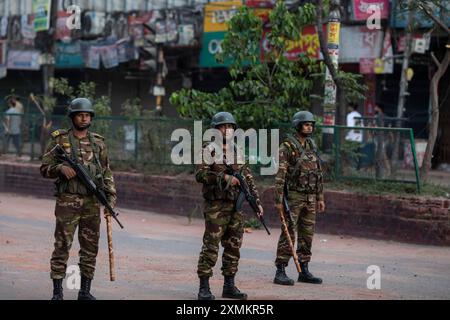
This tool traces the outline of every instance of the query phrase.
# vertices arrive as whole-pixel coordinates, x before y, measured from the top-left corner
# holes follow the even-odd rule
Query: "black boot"
[[[53,279],[53,296],[51,300],[64,300],[63,297],[63,279]]]
[[[224,283],[222,297],[225,298],[235,299],[242,300],[247,300],[247,294],[242,292],[235,286],[234,279],[234,275],[232,276],[225,276],[224,279]]]
[[[200,277],[200,286],[198,296],[198,300],[215,300],[215,296],[211,294],[209,283],[209,277]]]
[[[308,262],[302,262],[300,263],[302,271],[299,275],[298,280],[300,282],[302,282],[316,284],[321,284],[323,279],[315,277],[311,274],[308,269]]]
[[[273,282],[276,284],[282,285],[286,285],[290,286],[294,285],[294,280],[289,278],[286,274],[285,271],[285,265],[276,265],[277,269],[275,277]]]
[[[78,294],[78,300],[96,300],[96,298],[92,295],[90,294],[91,282],[92,280],[82,275],[81,276],[81,283],[80,290]]]

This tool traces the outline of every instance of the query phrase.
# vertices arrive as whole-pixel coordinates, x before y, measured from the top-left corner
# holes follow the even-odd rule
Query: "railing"
[[[323,159],[327,180],[344,180],[348,179],[361,180],[391,181],[405,183],[415,183],[418,191],[420,192],[419,166],[415,148],[415,141],[412,129],[408,128],[350,127],[341,126],[318,126],[318,131],[314,136]],[[171,135],[175,129],[186,129],[190,134],[191,143],[194,138],[194,121],[190,120],[155,118],[95,117],[91,129],[105,137],[113,166],[122,170],[130,169],[144,171],[151,169],[155,171],[168,170],[172,172],[192,171],[193,165],[175,165],[171,158],[172,149],[180,141],[171,141]],[[41,156],[53,130],[70,127],[70,122],[66,116],[52,116],[44,122],[42,116],[38,114],[29,114],[25,115],[10,115],[11,119],[15,117],[21,117],[22,154],[28,156],[31,161],[36,160]],[[0,148],[0,153],[12,153],[16,151],[11,143],[7,144],[4,123],[6,114],[0,114]],[[259,168],[266,166],[260,163],[261,155],[259,150],[252,150],[253,154],[257,154],[258,164],[252,166],[255,174],[259,175]],[[280,124],[279,129],[280,143],[290,128],[288,124]],[[399,146],[398,152],[393,152],[394,146]],[[203,130],[208,129],[208,124],[203,124]],[[190,148],[193,157],[194,148]]]

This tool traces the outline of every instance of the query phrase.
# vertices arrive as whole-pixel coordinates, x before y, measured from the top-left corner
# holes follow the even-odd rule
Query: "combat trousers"
[[[62,279],[65,277],[69,252],[72,245],[75,232],[78,226],[78,237],[80,245],[79,258],[79,265],[81,274],[92,280],[94,276],[100,231],[100,225],[101,221],[100,214],[100,206],[97,200],[92,196],[82,196],[74,194],[63,194],[57,197],[55,211],[56,221],[54,250],[50,261],[51,267],[51,279]]]
[[[317,206],[316,195],[314,194],[306,194],[289,190],[288,202],[292,218],[286,217],[286,221],[291,239],[295,246],[295,233],[297,233],[297,247],[296,252],[300,262],[310,262],[312,254],[311,250],[315,227]],[[288,241],[282,228],[280,237],[278,243],[275,265],[287,265],[292,255]]]
[[[224,249],[222,257],[222,274],[225,276],[234,276],[238,270],[238,264],[240,257],[240,249],[242,244],[244,217],[243,213],[235,211],[235,205],[234,201],[206,201],[204,207],[205,229],[203,239],[203,244],[198,262],[198,270],[197,272],[199,277],[211,277],[213,273],[212,269],[216,264],[218,257],[220,242]]]

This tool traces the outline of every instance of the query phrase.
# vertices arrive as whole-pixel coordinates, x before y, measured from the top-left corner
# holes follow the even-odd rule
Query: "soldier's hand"
[[[106,219],[108,216],[111,216],[111,214],[108,209],[104,208],[104,215]]]
[[[63,165],[61,168],[61,173],[65,176],[67,180],[73,179],[76,175],[76,172],[70,167]]]
[[[319,201],[318,204],[318,212],[321,213],[325,211],[325,202],[323,201]]]
[[[231,186],[241,185],[240,184],[240,182],[236,177],[228,175],[227,173],[224,177],[227,182],[230,178],[230,176],[232,180],[231,182]]]
[[[264,210],[262,206],[260,205],[258,205],[259,211],[258,215],[260,218],[264,216]]]

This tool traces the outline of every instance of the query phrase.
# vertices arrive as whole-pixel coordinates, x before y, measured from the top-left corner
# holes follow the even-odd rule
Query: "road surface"
[[[270,237],[262,229],[245,234],[237,283],[240,289],[248,293],[250,299],[272,300],[279,299],[450,299],[450,248],[407,244],[322,234],[316,234],[313,247],[313,259],[309,269],[325,280],[323,285],[297,283],[292,287],[273,285],[275,251],[279,231],[274,229]],[[199,219],[189,221],[187,217],[166,215],[159,213],[119,209],[125,229],[121,231],[114,222],[114,235],[117,281],[110,283],[108,275],[108,262],[105,226],[103,222],[100,252],[98,257],[96,276],[91,291],[99,299],[157,299],[196,299],[198,288],[196,267],[203,231],[203,221]],[[10,194],[0,193],[0,299],[20,299],[47,300],[51,297],[52,288],[49,272],[49,259],[52,251],[54,224],[54,201]],[[381,272],[380,289],[367,289],[368,276],[367,268],[373,265],[378,266]],[[222,282],[219,257],[211,283],[213,293],[220,298]],[[75,239],[68,265],[77,265],[78,240]],[[75,299],[78,291],[65,288],[65,299]],[[295,277],[295,267],[292,262],[288,268],[288,275]]]

